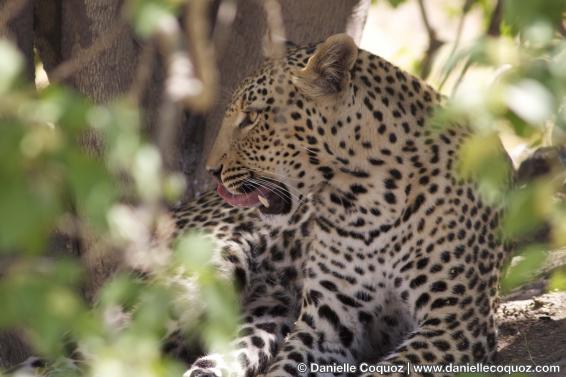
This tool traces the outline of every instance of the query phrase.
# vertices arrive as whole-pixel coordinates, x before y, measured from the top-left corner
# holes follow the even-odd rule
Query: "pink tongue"
[[[239,207],[253,207],[260,204],[258,197],[258,190],[245,194],[233,194],[228,191],[222,184],[218,184],[217,188],[217,192],[228,204]]]

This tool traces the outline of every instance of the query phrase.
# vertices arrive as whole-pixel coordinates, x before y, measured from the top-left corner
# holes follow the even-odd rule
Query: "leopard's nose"
[[[207,171],[211,174],[219,181],[221,180],[221,174],[223,166],[221,165],[219,166],[208,166],[206,167]]]

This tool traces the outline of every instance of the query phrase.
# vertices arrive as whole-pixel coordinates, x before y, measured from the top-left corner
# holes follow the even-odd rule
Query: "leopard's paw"
[[[210,355],[211,356],[202,357],[196,360],[188,371],[184,373],[183,377],[231,377],[231,374],[223,361],[221,357]]]

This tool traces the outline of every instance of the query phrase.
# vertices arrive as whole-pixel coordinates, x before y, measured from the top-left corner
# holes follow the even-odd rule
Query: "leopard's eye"
[[[257,120],[259,116],[259,112],[257,111],[247,111],[244,113],[244,117],[243,119],[238,126],[240,128],[244,128],[253,125]]]

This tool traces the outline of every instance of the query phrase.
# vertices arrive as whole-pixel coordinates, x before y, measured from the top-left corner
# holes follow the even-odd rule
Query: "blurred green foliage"
[[[130,0],[127,4],[127,11],[130,16],[132,25],[138,34],[143,37],[148,37],[155,33],[160,25],[163,25],[163,20],[171,17],[179,11],[181,6],[186,3],[186,0]]]
[[[172,258],[143,279],[131,273],[117,273],[102,287],[92,303],[86,300],[84,291],[88,283],[88,274],[82,263],[64,250],[52,249],[62,245],[52,242],[57,232],[73,238],[95,240],[98,253],[114,253],[127,248],[132,226],[135,220],[120,202],[125,198],[136,208],[152,215],[151,224],[156,222],[164,200],[175,201],[182,192],[184,180],[178,175],[163,172],[158,150],[143,138],[140,125],[143,115],[138,107],[126,98],[119,98],[105,105],[98,105],[65,87],[55,84],[39,90],[22,78],[23,58],[13,45],[0,39],[0,214],[0,329],[19,329],[31,343],[39,356],[47,357],[50,362],[46,369],[49,376],[181,376],[185,367],[165,354],[160,348],[176,322],[182,333],[198,334],[209,349],[224,351],[237,330],[238,304],[233,286],[216,274],[211,262],[212,244],[197,234],[186,236],[172,245]],[[161,17],[174,17],[183,1],[132,1],[127,4],[133,24],[141,37],[151,36]],[[97,152],[87,150],[79,141],[94,135],[105,141]],[[206,304],[199,306],[184,285],[193,285]],[[65,358],[78,348],[83,358],[72,364]],[[154,252],[149,243],[147,253]]]
[[[552,291],[566,291],[566,270],[565,268],[561,268],[552,275],[549,282],[549,290]]]
[[[539,269],[543,264],[546,258],[547,248],[541,245],[532,245],[519,251],[519,256],[513,259],[513,262],[505,270],[505,277],[502,282],[501,286],[502,292],[508,292],[514,288],[530,281],[535,277]]]
[[[566,129],[566,49],[565,33],[566,2],[560,0],[540,1],[527,1],[505,0],[500,14],[495,13],[494,1],[468,1],[471,7],[480,6],[487,27],[496,20],[499,27],[482,36],[464,48],[456,48],[443,65],[445,79],[464,74],[470,69],[490,70],[495,73],[491,82],[480,82],[463,87],[456,86],[445,107],[439,110],[432,121],[434,125],[447,125],[457,123],[468,123],[474,130],[476,135],[466,142],[460,153],[460,171],[464,177],[476,179],[486,200],[504,206],[503,235],[507,240],[529,240],[546,243],[524,248],[518,251],[503,280],[502,287],[505,292],[533,278],[544,262],[548,250],[566,245],[564,204],[556,195],[563,185],[564,176],[543,177],[521,186],[511,185],[512,172],[500,151],[499,133],[512,134],[531,149],[552,145],[564,145],[563,133]],[[563,274],[557,271],[551,279],[550,289],[564,289]],[[550,225],[551,240],[536,240],[536,234],[544,224]]]

